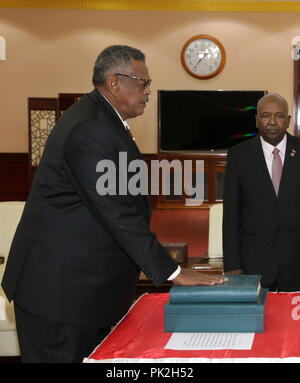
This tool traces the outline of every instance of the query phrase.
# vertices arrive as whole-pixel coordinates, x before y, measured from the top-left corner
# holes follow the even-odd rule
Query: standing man
[[[123,193],[118,194],[118,179],[123,180],[125,176],[118,164],[120,152],[126,153],[128,162],[142,158],[125,121],[143,114],[150,95],[151,82],[143,53],[136,49],[125,46],[112,46],[105,49],[98,57],[94,66],[93,83],[96,88],[67,110],[50,133],[24,211],[13,241],[2,284],[8,300],[14,299],[17,329],[23,362],[81,362],[107,334],[112,326],[122,318],[132,303],[140,269],[158,286],[169,278],[178,284],[207,284],[224,283],[225,277],[208,276],[180,269],[163,248],[149,228],[151,212],[148,196]],[[105,172],[97,166],[102,160],[114,163],[116,171],[116,192],[100,196],[98,180]]]
[[[258,136],[229,150],[227,160],[227,165],[224,189],[223,238],[224,272],[230,274],[262,274],[262,285],[276,291],[291,291],[300,290],[300,161],[300,138],[292,136],[287,133],[290,120],[287,101],[278,94],[267,94],[259,100],[257,107],[256,125],[259,132]]]

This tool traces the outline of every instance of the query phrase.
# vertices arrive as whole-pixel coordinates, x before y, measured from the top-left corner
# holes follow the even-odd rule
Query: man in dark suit
[[[180,269],[159,243],[149,228],[151,212],[148,196],[117,192],[127,177],[127,164],[142,157],[129,131],[125,120],[142,115],[149,99],[151,82],[143,53],[133,48],[125,46],[111,46],[104,50],[96,60],[93,77],[94,90],[68,109],[62,116],[50,134],[34,179],[31,192],[12,244],[2,284],[4,290],[9,300],[14,300],[18,335],[23,362],[81,362],[106,335],[127,311],[132,303],[140,269],[158,286],[168,279],[178,284],[209,284],[224,283],[225,278]],[[100,179],[107,174],[101,164],[115,165],[115,180],[108,179],[108,193],[102,193]],[[120,153],[126,153],[127,163],[119,164]]]
[[[288,105],[285,99],[277,94],[268,94],[258,101],[256,123],[259,132],[258,136],[239,145],[228,151],[226,175],[224,188],[223,223],[223,242],[224,272],[230,274],[262,274],[262,285],[272,290],[287,291],[300,290],[300,179],[299,175],[300,163],[300,138],[292,136],[286,132],[290,122],[288,111]]]

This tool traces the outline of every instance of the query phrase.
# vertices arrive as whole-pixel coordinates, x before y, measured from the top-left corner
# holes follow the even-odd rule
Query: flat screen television
[[[228,149],[235,145],[251,138],[258,134],[255,121],[256,107],[258,100],[268,91],[263,91],[209,90],[158,90],[158,130],[159,128],[158,140],[159,152],[190,151],[221,152],[227,152]]]

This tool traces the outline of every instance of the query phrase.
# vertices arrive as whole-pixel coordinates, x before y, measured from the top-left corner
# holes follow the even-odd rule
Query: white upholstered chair
[[[208,257],[210,261],[219,260],[223,259],[222,240],[222,227],[223,207],[222,203],[211,205],[209,215],[209,225],[208,248]]]
[[[25,203],[14,201],[12,202],[0,202],[0,257],[4,257],[4,264],[0,264],[0,283],[2,279],[11,243],[21,216]],[[15,320],[13,304],[8,302],[1,286],[0,287],[0,356],[19,356],[20,352],[16,330]]]

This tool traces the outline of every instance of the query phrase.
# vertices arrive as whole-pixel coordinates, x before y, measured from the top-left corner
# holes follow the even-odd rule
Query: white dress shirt
[[[274,146],[268,143],[260,136],[261,141],[264,155],[267,167],[271,178],[272,178],[272,169],[273,153],[272,153],[275,147]],[[279,154],[282,162],[283,167],[286,148],[287,137],[285,133],[285,135],[281,142],[276,146],[279,150]]]
[[[98,90],[98,91],[101,95],[112,107],[120,119],[125,128],[125,129],[130,130],[130,128],[127,122],[121,118],[120,114],[118,112],[105,96]],[[134,136],[133,139],[134,140],[135,140]]]

